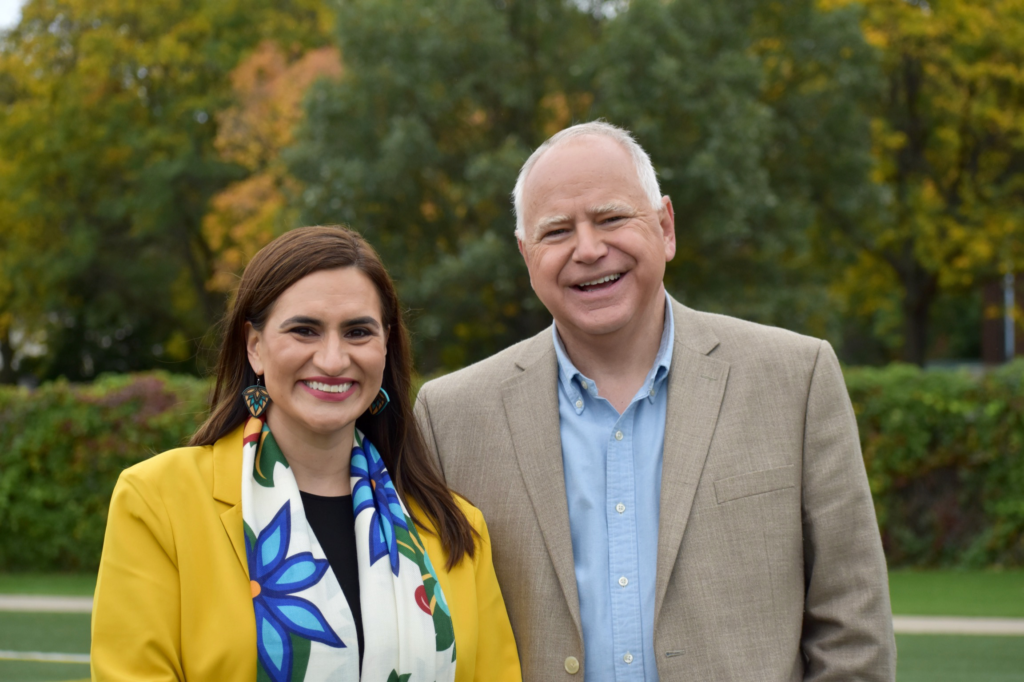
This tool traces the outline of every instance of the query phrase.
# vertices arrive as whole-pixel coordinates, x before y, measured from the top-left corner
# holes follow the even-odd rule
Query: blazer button
[[[577,658],[573,656],[570,656],[565,659],[564,666],[565,671],[570,674],[574,674],[578,673],[580,666],[579,662]]]

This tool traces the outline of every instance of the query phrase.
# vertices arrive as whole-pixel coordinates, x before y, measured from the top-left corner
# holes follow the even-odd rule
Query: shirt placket
[[[609,571],[615,668],[617,680],[643,680],[643,672],[638,554],[638,530],[636,526],[634,461],[632,452],[634,419],[637,407],[633,403],[618,420],[609,435],[606,471],[607,477],[606,513],[609,533]]]

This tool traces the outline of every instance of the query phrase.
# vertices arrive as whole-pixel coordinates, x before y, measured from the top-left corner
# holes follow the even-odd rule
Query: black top
[[[352,496],[324,497],[300,491],[306,518],[318,541],[342,589],[354,619],[358,642],[360,669],[364,651],[364,642],[360,599],[357,554]],[[347,641],[346,646],[352,645]]]

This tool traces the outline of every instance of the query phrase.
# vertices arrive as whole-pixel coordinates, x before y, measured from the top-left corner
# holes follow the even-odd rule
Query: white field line
[[[894,632],[904,634],[948,634],[989,635],[1011,635],[1024,636],[1024,618],[945,617],[933,616],[893,616]]]
[[[87,664],[91,661],[88,654],[72,654],[41,652],[28,652],[8,651],[0,650],[0,660],[11,660],[60,663],[68,663]]]
[[[93,601],[90,597],[44,596],[32,595],[0,595],[0,611],[35,612],[84,613],[91,613]]]

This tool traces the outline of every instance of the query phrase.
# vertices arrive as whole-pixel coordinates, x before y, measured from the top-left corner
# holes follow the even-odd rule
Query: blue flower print
[[[313,603],[292,595],[319,583],[329,568],[328,561],[315,559],[310,552],[304,552],[285,558],[290,542],[290,502],[286,502],[254,541],[248,536],[246,544],[250,583],[256,620],[258,657],[264,668],[274,682],[290,682],[294,654],[290,634],[340,649],[346,647]]]
[[[392,572],[395,576],[399,575],[399,551],[394,527],[408,530],[406,518],[397,493],[378,451],[366,438],[352,449],[350,472],[357,480],[353,488],[354,513],[357,517],[364,509],[372,509],[369,532],[371,565],[384,556],[389,555]]]

